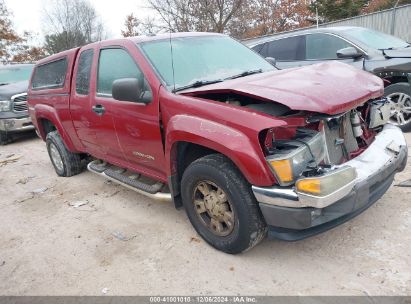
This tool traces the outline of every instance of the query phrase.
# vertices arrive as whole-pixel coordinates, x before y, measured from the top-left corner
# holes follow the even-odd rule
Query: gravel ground
[[[373,295],[411,295],[411,188],[393,186],[375,205],[354,219],[328,232],[299,242],[265,241],[250,251],[234,256],[216,251],[199,238],[191,226],[184,212],[175,210],[172,204],[158,202],[109,182],[89,172],[70,178],[57,177],[49,160],[44,143],[36,137],[30,137],[0,148],[0,160],[8,157],[16,160],[0,166],[0,295],[127,295]],[[394,184],[411,179],[411,162],[405,171],[397,175]],[[411,134],[407,134],[407,139],[411,144]]]

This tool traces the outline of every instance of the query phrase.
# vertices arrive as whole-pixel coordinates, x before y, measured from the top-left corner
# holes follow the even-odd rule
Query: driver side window
[[[348,47],[352,47],[352,45],[344,40],[338,37],[332,35],[326,34],[307,34],[306,37],[306,60],[319,60],[334,59],[338,59],[336,54],[338,50]]]
[[[121,48],[109,48],[100,50],[98,69],[97,88],[97,95],[107,97],[112,97],[112,85],[115,80],[125,78],[136,78],[142,87],[142,91],[148,90],[147,87],[148,87],[143,74],[133,59],[128,52]]]

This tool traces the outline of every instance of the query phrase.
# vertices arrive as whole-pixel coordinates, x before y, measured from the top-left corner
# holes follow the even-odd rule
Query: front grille
[[[13,111],[17,113],[24,112],[28,111],[27,98],[27,94],[25,93],[21,94],[19,94],[12,97]]]
[[[331,164],[340,164],[346,160],[347,160],[345,154],[358,150],[358,144],[353,132],[350,117],[350,112],[338,118],[335,118],[329,121],[324,121],[324,129],[327,148],[328,154],[328,162]]]

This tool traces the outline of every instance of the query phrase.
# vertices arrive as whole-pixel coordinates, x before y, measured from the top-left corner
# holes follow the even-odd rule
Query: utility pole
[[[399,1],[400,0],[397,0],[394,6],[392,15],[391,26],[391,35],[394,35],[395,31],[395,27],[396,15],[396,9],[398,5]]]

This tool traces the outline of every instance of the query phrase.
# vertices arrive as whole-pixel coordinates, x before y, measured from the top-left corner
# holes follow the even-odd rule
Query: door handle
[[[105,109],[104,106],[100,105],[101,104],[97,104],[92,107],[92,111],[96,113],[96,114],[100,116],[104,114],[105,113]]]

